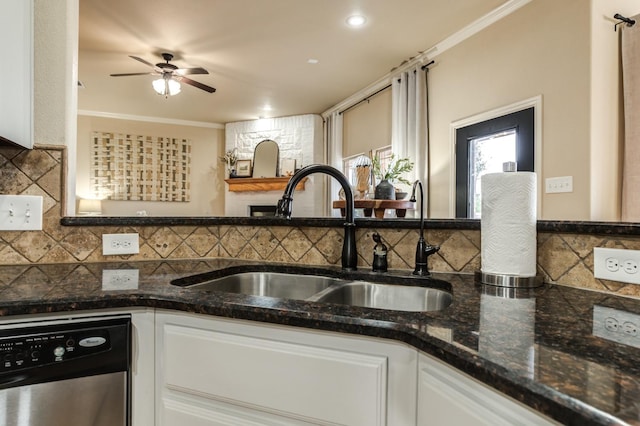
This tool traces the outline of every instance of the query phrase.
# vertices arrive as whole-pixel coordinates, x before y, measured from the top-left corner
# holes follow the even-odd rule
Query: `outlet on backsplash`
[[[594,249],[594,277],[597,278],[636,284],[640,284],[640,274],[638,270],[640,263],[640,251],[636,250],[613,249],[596,247]]]
[[[139,236],[137,233],[121,234],[102,234],[103,255],[116,255],[135,254],[139,253]]]

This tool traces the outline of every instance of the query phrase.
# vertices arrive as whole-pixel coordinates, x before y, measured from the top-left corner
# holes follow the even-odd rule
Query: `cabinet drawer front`
[[[384,425],[386,416],[387,357],[349,352],[230,334],[214,331],[189,328],[167,324],[164,329],[165,385],[169,388],[301,419],[349,425]],[[192,367],[206,365],[204,369]]]

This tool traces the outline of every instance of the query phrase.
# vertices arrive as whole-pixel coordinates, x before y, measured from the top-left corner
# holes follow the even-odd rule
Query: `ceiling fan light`
[[[160,78],[153,81],[152,84],[155,91],[160,95],[169,96],[173,96],[178,94],[181,90],[181,86],[179,82],[175,80],[171,79]]]
[[[169,91],[169,95],[174,96],[172,95],[177,95],[181,90],[181,86],[179,82],[175,80],[171,79],[167,81],[167,83]]]
[[[155,91],[160,95],[164,95],[166,90],[165,85],[165,80],[161,78],[153,81],[152,84]]]

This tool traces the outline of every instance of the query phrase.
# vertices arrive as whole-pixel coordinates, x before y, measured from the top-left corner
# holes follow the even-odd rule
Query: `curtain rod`
[[[425,70],[431,65],[435,63],[435,60],[434,60],[430,61],[430,62],[426,64],[421,67],[421,70]]]
[[[617,27],[622,24],[625,23],[630,27],[634,25],[637,22],[633,19],[631,19],[622,15],[618,13],[614,14],[614,19],[620,20],[614,26],[614,31],[617,31]]]
[[[374,96],[387,89],[391,87],[391,84],[389,84],[362,99],[339,112],[339,114],[342,114],[360,104],[366,101],[367,101]]]
[[[343,114],[343,113],[368,100],[376,95],[392,86],[391,84],[385,86],[355,103],[349,106],[338,113],[339,114]],[[431,65],[435,63],[434,59],[428,63],[422,66],[421,65],[421,70],[425,70]]]

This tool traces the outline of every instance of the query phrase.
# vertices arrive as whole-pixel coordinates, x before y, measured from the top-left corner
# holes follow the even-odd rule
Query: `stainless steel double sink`
[[[452,294],[444,290],[428,287],[409,285],[383,284],[364,281],[353,281],[323,276],[269,272],[242,272],[189,285],[189,288],[207,291],[217,291],[257,296],[303,300],[322,303],[330,303],[371,308],[416,312],[435,311],[448,307],[452,301]]]

